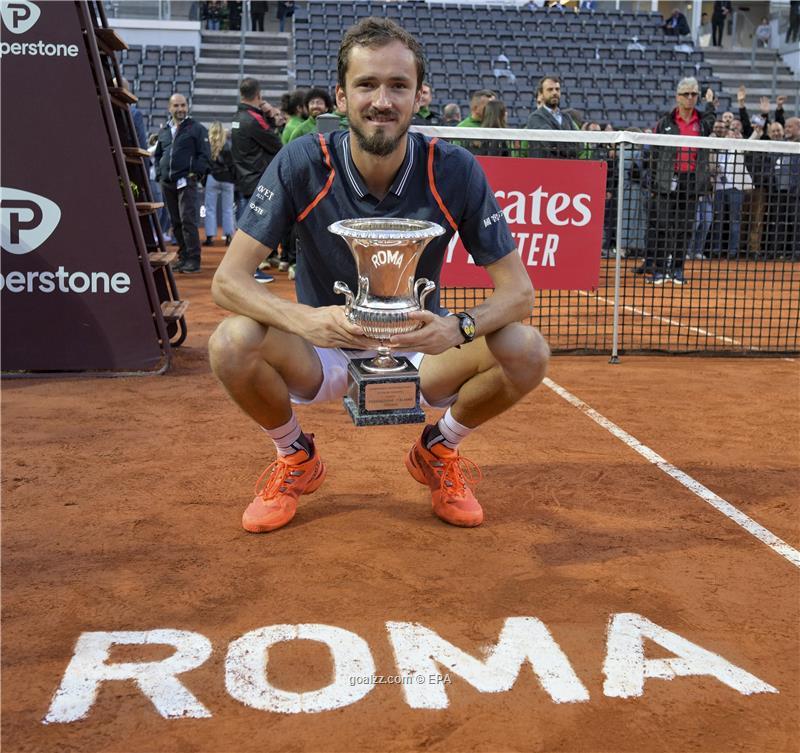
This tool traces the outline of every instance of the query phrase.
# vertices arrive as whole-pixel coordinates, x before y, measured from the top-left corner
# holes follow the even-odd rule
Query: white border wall
[[[199,21],[173,21],[138,19],[108,18],[109,25],[116,30],[124,41],[129,45],[176,46],[191,46],[195,48],[196,55],[199,55],[201,36],[201,26]]]

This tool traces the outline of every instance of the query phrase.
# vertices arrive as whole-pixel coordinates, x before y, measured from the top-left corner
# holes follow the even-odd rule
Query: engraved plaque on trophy
[[[424,278],[415,279],[415,272],[421,254],[430,240],[444,233],[444,228],[435,223],[419,220],[395,218],[344,219],[329,226],[329,231],[342,237],[347,243],[355,260],[359,287],[355,295],[344,282],[336,281],[334,291],[346,297],[345,312],[350,321],[361,326],[367,337],[375,339],[377,354],[374,358],[352,358],[348,366],[348,390],[343,402],[354,423],[358,426],[425,422],[424,413],[420,406],[419,374],[409,359],[402,356],[393,356],[386,342],[392,335],[408,333],[420,327],[422,322],[407,318],[411,312],[421,310],[427,297],[435,288],[435,283]]]

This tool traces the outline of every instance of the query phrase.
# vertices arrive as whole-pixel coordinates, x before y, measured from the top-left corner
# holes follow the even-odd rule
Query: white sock
[[[456,449],[459,443],[465,439],[474,429],[461,424],[453,417],[450,407],[438,422],[437,427],[443,438],[443,444],[452,449]]]
[[[283,425],[272,429],[262,427],[266,433],[270,436],[276,447],[279,456],[285,456],[290,455],[300,450],[307,450],[305,443],[301,441],[302,431],[293,410],[289,421]]]

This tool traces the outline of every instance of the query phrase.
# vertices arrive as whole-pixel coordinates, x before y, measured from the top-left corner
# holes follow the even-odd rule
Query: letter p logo
[[[11,245],[19,245],[20,241],[20,230],[32,230],[38,227],[42,220],[43,214],[39,205],[32,201],[26,200],[8,200],[4,201],[0,201],[0,208],[8,210],[17,210],[15,211],[10,211],[9,232],[9,241]],[[24,221],[22,217],[28,217]]]
[[[15,34],[22,34],[30,30],[38,20],[41,12],[38,6],[29,0],[8,0],[0,3],[0,15],[4,24],[8,30]]]
[[[57,204],[46,198],[32,193],[9,188],[0,187],[0,245],[4,251],[17,255],[26,254],[36,249],[48,239],[60,222],[61,211]]]

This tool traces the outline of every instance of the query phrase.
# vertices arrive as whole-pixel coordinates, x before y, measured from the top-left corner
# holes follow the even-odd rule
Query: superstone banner
[[[605,204],[607,164],[603,161],[478,157],[513,234],[519,254],[536,289],[564,289],[587,290],[598,287]],[[441,273],[442,285],[448,287],[493,287],[490,278],[483,268],[475,264],[456,233],[450,244]],[[490,217],[485,222],[497,221]]]
[[[156,370],[162,362],[162,352],[133,233],[126,210],[79,17],[77,3],[17,0],[0,4],[0,67],[2,172],[0,176],[0,302],[2,314],[2,370],[11,371]]]

